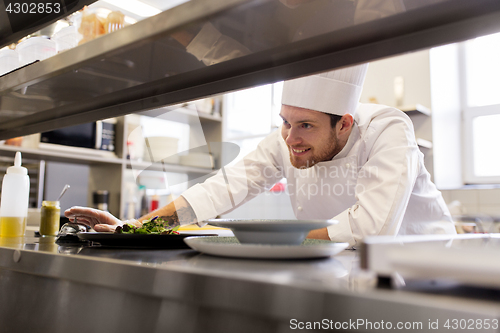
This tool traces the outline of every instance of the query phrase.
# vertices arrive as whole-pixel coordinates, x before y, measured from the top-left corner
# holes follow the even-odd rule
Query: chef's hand
[[[77,222],[87,225],[99,232],[114,232],[117,226],[123,225],[123,222],[108,212],[92,208],[76,206],[66,210],[64,214],[72,222],[74,222],[76,217]]]

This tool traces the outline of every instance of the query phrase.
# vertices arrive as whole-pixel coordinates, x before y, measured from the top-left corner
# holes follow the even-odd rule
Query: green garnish
[[[179,234],[177,231],[180,226],[170,227],[169,221],[157,216],[143,222],[142,227],[137,227],[131,224],[127,223],[122,226],[119,226],[115,229],[115,233],[126,234],[159,234],[164,235]]]

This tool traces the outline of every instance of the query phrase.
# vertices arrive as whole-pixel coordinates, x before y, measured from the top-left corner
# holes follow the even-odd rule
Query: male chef
[[[299,219],[331,219],[339,221],[330,227],[311,231],[308,237],[349,243],[354,248],[365,236],[443,233],[455,233],[453,222],[441,194],[430,180],[430,175],[424,166],[423,156],[417,145],[411,120],[401,111],[387,106],[358,103],[368,64],[356,66],[287,81],[284,84],[280,115],[283,120],[281,130],[271,133],[255,149],[236,164],[223,170],[203,183],[191,187],[173,202],[141,218],[136,223],[156,215],[162,216],[182,225],[204,221],[235,209],[272,186],[283,177],[287,179],[287,188],[295,215]],[[66,211],[66,216],[88,224],[98,231],[110,231],[123,222],[107,213],[87,208],[75,207]]]

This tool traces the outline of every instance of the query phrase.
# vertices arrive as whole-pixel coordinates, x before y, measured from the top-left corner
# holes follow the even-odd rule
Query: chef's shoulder
[[[361,104],[356,113],[356,116],[362,139],[367,146],[365,149],[370,150],[374,146],[384,146],[387,148],[397,146],[416,146],[413,124],[410,118],[402,111],[396,108],[377,104]]]

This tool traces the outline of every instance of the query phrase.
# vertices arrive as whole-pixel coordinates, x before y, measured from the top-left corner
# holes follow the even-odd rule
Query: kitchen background
[[[209,142],[231,142],[240,147],[238,158],[249,152],[268,134],[279,127],[281,120],[279,116],[282,82],[192,102],[119,118],[115,126],[115,153],[106,155],[72,148],[68,151],[39,146],[40,136],[36,135],[17,140],[8,140],[0,149],[0,155],[9,155],[18,148],[27,156],[25,163],[30,165],[32,188],[31,208],[39,207],[42,199],[54,200],[66,183],[72,187],[61,202],[62,210],[74,205],[95,206],[92,193],[98,190],[109,190],[110,211],[123,218],[136,217],[157,206],[166,204],[191,185],[204,179],[212,173],[212,169],[231,163],[236,151],[226,147],[224,155],[209,153],[205,148]],[[500,33],[470,41],[421,51],[372,62],[369,67],[361,101],[377,103],[398,107],[407,113],[413,121],[418,142],[425,157],[426,166],[456,218],[468,214],[467,220],[496,220],[500,215],[500,161],[498,126],[500,122],[500,95],[498,91],[498,79],[500,75]],[[286,185],[284,181],[269,191],[222,217],[233,218],[294,218],[289,198],[283,190]],[[95,13],[117,10],[111,1],[97,3],[90,8]],[[161,158],[154,158],[155,145],[170,152]],[[11,162],[9,158],[2,157],[0,175]],[[164,164],[155,163],[168,155],[170,159]],[[126,19],[132,17],[134,13],[125,11]],[[88,157],[67,157],[80,154]],[[22,146],[15,149],[8,144]],[[135,16],[131,22],[142,18]]]

